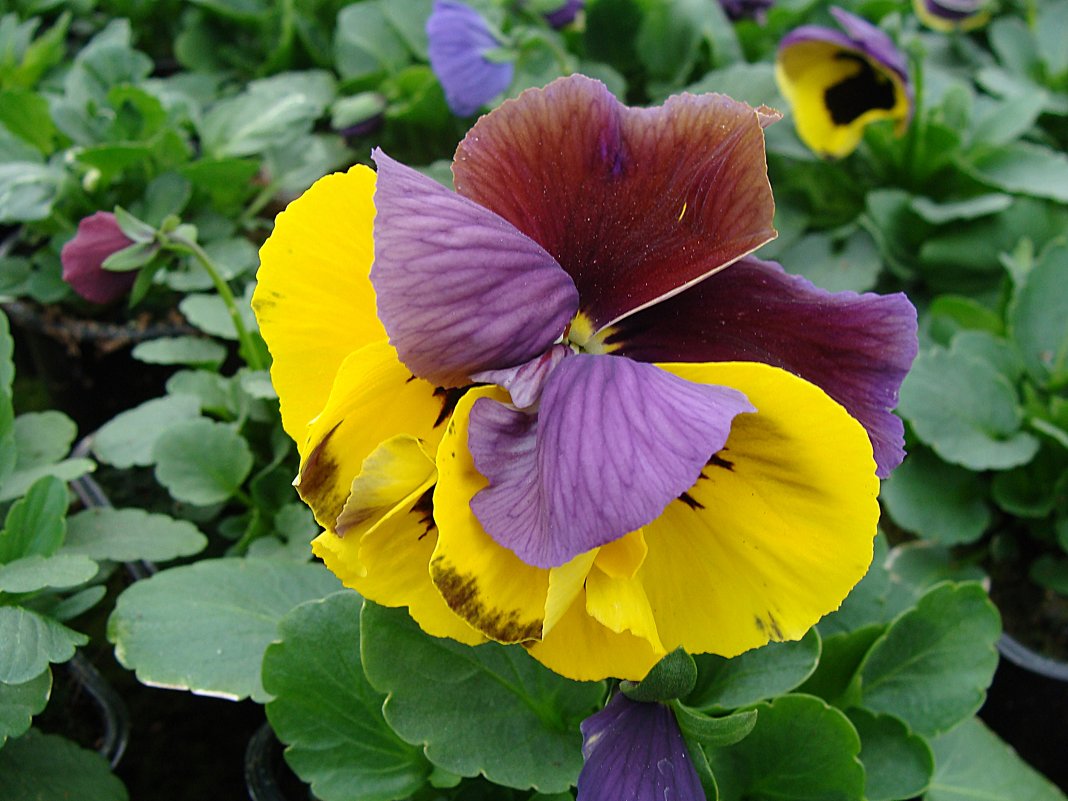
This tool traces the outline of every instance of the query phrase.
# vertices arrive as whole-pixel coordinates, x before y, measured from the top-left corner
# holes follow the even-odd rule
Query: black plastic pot
[[[1064,726],[1068,716],[1068,664],[1048,658],[1028,648],[1008,634],[1003,634],[997,644],[1001,659],[980,715],[984,721],[1016,750],[1021,757],[1068,793],[1068,768],[1064,740]]]
[[[265,722],[250,739],[245,754],[245,777],[251,801],[315,801],[315,797],[308,786],[299,780],[286,765],[283,756],[283,747],[276,737],[269,723]]]

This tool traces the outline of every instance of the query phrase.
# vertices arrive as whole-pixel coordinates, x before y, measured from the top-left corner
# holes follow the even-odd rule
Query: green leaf
[[[0,606],[0,641],[6,645],[0,652],[0,682],[8,684],[21,684],[37,676],[47,668],[48,664],[65,662],[73,656],[76,648],[88,642],[88,637],[38,613],[16,606]]]
[[[1034,561],[1029,570],[1029,578],[1037,584],[1062,595],[1068,596],[1068,559],[1062,558],[1056,558],[1046,553]]]
[[[872,237],[865,231],[859,230],[842,243],[823,233],[811,233],[805,236],[794,246],[781,254],[780,261],[788,271],[801,275],[820,287],[832,291],[843,291],[848,290],[862,292],[873,288],[883,266]]]
[[[266,706],[267,717],[280,740],[287,744],[286,761],[299,777],[310,784],[316,797],[325,801],[390,801],[412,795],[423,785],[431,769],[420,748],[405,743],[389,727],[381,714],[385,695],[375,691],[367,681],[360,660],[360,612],[362,600],[355,592],[347,591],[302,604],[283,617],[279,625],[280,642],[271,643],[264,656],[262,673],[265,690],[274,697]]]
[[[390,694],[384,709],[386,720],[405,742],[424,746],[426,757],[436,765],[461,776],[485,775],[491,782],[521,789],[532,787],[544,793],[562,792],[575,783],[582,764],[579,722],[597,709],[604,696],[603,683],[573,682],[556,675],[533,660],[521,647],[489,643],[473,648],[450,640],[433,638],[422,632],[403,609],[388,609],[366,602],[361,616],[362,658],[368,679],[377,690]]]
[[[33,716],[41,712],[46,706],[51,693],[52,677],[51,670],[46,668],[41,674],[25,682],[17,684],[0,683],[0,748],[4,745],[9,737],[19,737],[29,729]]]
[[[974,542],[980,538],[992,521],[992,511],[987,501],[987,487],[981,477],[973,471],[945,463],[927,449],[913,448],[904,461],[883,483],[880,498],[896,524],[905,530],[937,543],[950,545]]]
[[[858,758],[861,744],[858,735],[844,714],[815,697],[803,695],[787,695],[755,706],[758,716],[754,730],[739,743],[730,747],[705,749],[723,801],[788,799],[792,801],[862,801],[864,789],[864,771]]]
[[[277,636],[277,622],[289,611],[305,601],[322,598],[340,588],[338,581],[320,564],[303,564],[279,560],[239,559],[215,559],[169,569],[129,586],[118,598],[106,632],[122,665],[135,671],[140,681],[148,685],[191,690],[197,693],[236,700],[249,697],[260,703],[270,700],[260,681],[260,666],[265,649]]]
[[[693,693],[685,699],[686,704],[702,711],[731,709],[748,705],[786,693],[803,683],[814,671],[819,660],[821,646],[819,634],[812,628],[800,641],[772,643],[729,659],[709,654],[703,654],[696,657],[698,668],[698,683]]]
[[[1008,318],[1009,330],[1023,358],[1028,371],[1039,383],[1056,389],[1068,384],[1068,309],[1068,294],[1063,290],[1068,284],[1068,246],[1062,244],[1048,249],[1027,275],[1022,287],[1018,288],[1010,306]]]
[[[410,57],[404,41],[390,20],[385,8],[397,3],[381,3],[370,0],[343,8],[338,15],[335,35],[334,54],[338,73],[343,80],[364,78],[383,72],[390,73],[398,71],[407,65]]]
[[[1044,777],[1028,765],[1005,743],[993,733],[977,718],[972,718],[931,741],[935,757],[935,772],[925,801],[1021,801],[1065,801],[1065,795]]]
[[[18,456],[15,469],[23,469],[55,463],[67,455],[77,434],[77,426],[67,415],[57,411],[47,411],[21,414],[14,420],[14,431]]]
[[[895,801],[914,798],[926,790],[934,770],[934,758],[930,747],[925,739],[910,732],[907,726],[896,718],[889,715],[876,715],[862,709],[851,709],[846,712],[861,738],[860,758],[865,768],[865,801]]]
[[[432,10],[432,0],[409,0],[405,3],[386,2],[381,4],[382,11],[392,26],[401,37],[412,54],[424,62],[428,60],[428,41],[426,33],[426,22]]]
[[[233,158],[203,158],[178,168],[180,174],[196,187],[209,194],[214,204],[222,209],[228,208],[241,203],[253,193],[255,187],[250,183],[260,168],[258,160]]]
[[[693,657],[681,648],[677,648],[661,659],[640,682],[622,682],[621,691],[632,700],[641,702],[668,701],[685,696],[693,690],[697,677],[697,670]]]
[[[60,589],[74,587],[84,583],[96,575],[98,568],[94,561],[82,555],[60,553],[49,557],[33,555],[14,560],[0,567],[0,591],[13,594],[30,593],[47,588]]]
[[[175,499],[202,506],[226,501],[238,490],[249,474],[253,465],[253,455],[247,442],[231,425],[202,418],[176,422],[159,436],[153,449],[156,479]]]
[[[888,622],[892,616],[887,613],[886,602],[890,581],[890,576],[886,563],[888,549],[885,535],[878,533],[873,542],[873,559],[868,571],[858,584],[852,589],[838,610],[829,614],[820,620],[817,627],[823,639],[832,634],[855,630],[874,623]]]
[[[692,70],[701,40],[701,35],[708,13],[707,5],[699,0],[666,0],[651,5],[647,10],[638,31],[636,46],[639,58],[652,80],[663,82],[671,86],[680,86]]]
[[[1022,412],[1014,387],[995,367],[966,354],[935,348],[918,356],[901,387],[899,411],[912,425],[917,435],[944,460],[974,470],[1005,469],[1027,463],[1037,453],[1039,442],[1033,435],[1021,430]]]
[[[887,561],[890,569],[890,582],[886,600],[886,610],[891,618],[915,606],[921,597],[937,585],[947,581],[957,582],[982,581],[987,578],[985,572],[969,558],[959,558],[951,547],[919,539],[893,547]]]
[[[140,343],[133,348],[131,355],[139,361],[150,364],[189,365],[217,368],[225,360],[227,353],[226,348],[218,342],[200,337],[188,336],[179,337],[162,337]]]
[[[859,667],[870,648],[885,633],[886,625],[875,623],[851,631],[841,632],[824,637],[822,641],[823,649],[817,670],[798,688],[798,692],[817,696],[840,708],[854,707],[859,700],[859,687],[855,679]]]
[[[53,121],[45,98],[35,92],[19,89],[0,90],[0,123],[15,135],[34,146],[46,156],[51,154],[55,148],[55,140],[58,133]]]
[[[1051,199],[1068,204],[1068,155],[1028,142],[1018,141],[986,152],[972,159],[965,167],[976,179],[1004,191]]]
[[[237,333],[228,308],[223,300],[215,294],[194,294],[183,298],[179,304],[179,309],[190,323],[207,334],[229,340],[237,340]],[[255,320],[250,306],[242,303],[240,311],[249,330],[256,330]]]
[[[895,715],[920,734],[936,734],[947,730],[971,715],[981,706],[998,661],[995,644],[1001,628],[997,611],[979,583],[947,584],[936,587],[921,598],[916,607],[897,618],[868,653],[860,669],[862,706],[871,711]]]
[[[676,700],[671,703],[679,726],[685,736],[705,747],[722,747],[732,745],[744,739],[754,728],[758,714],[754,709],[721,717],[711,717],[688,707]]]
[[[64,540],[66,529],[65,515],[69,502],[68,490],[63,482],[51,477],[44,477],[33,484],[25,496],[13,504],[8,512],[3,529],[0,533],[0,563],[7,563],[29,555],[50,556],[57,552]]]
[[[153,463],[153,450],[158,437],[176,423],[199,416],[199,404],[195,398],[187,395],[175,395],[147,401],[132,409],[122,412],[99,429],[92,439],[92,450],[97,459],[119,468],[129,468],[135,466],[147,466]]]
[[[992,365],[1014,384],[1024,374],[1024,367],[1021,355],[1012,343],[1001,337],[985,331],[964,330],[955,334],[952,339],[952,347],[954,351],[963,355],[973,357]]]
[[[34,484],[43,478],[51,477],[66,483],[95,470],[95,465],[91,460],[84,458],[72,458],[53,464],[44,464],[15,470],[0,490],[0,502],[8,501],[27,493]]]
[[[0,752],[0,797],[8,801],[42,801],[46,799],[76,799],[80,801],[128,801],[128,794],[122,782],[112,773],[106,760],[97,752],[85,749],[60,736],[44,734],[31,730],[21,737],[8,743]]]
[[[102,600],[108,591],[105,585],[93,585],[59,600],[51,609],[49,614],[55,619],[62,622],[74,619],[90,609]]]
[[[51,212],[58,195],[63,176],[57,169],[51,166],[25,161],[0,163],[0,223],[29,222],[45,219]]]
[[[774,66],[769,63],[751,63],[740,62],[729,64],[721,68],[707,72],[696,82],[687,86],[685,91],[694,94],[717,92],[724,94],[755,107],[764,104],[774,106],[779,97],[774,74]]]
[[[117,509],[104,507],[88,509],[73,515],[68,521],[68,531],[63,553],[84,554],[91,559],[124,562],[140,560],[162,562],[198,553],[207,546],[207,538],[189,521],[179,520],[160,514],[152,514],[140,509]]]
[[[937,225],[964,220],[974,219],[1005,210],[1013,203],[1012,195],[991,193],[956,201],[938,202],[922,196],[912,198],[910,208],[929,223]]]
[[[974,141],[990,145],[1007,145],[1015,141],[1028,132],[1045,108],[1048,101],[1047,92],[1035,87],[1031,91],[1021,92],[1009,96],[999,101],[989,101],[981,113],[975,115],[972,131]]]

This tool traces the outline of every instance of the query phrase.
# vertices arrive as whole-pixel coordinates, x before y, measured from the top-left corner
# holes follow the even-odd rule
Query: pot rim
[[[1062,662],[1039,653],[1024,645],[1009,634],[1003,632],[997,643],[998,651],[1002,656],[1021,668],[1044,676],[1048,678],[1068,683],[1068,662]]]

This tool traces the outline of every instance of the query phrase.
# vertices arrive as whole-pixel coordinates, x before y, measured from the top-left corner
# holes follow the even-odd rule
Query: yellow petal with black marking
[[[730,657],[773,640],[797,640],[824,615],[836,609],[870,566],[879,512],[877,497],[879,487],[870,442],[862,426],[819,388],[777,368],[755,363],[665,364],[662,368],[690,381],[730,385],[744,392],[758,412],[735,417],[726,447],[713,457],[685,498],[671,503],[659,518],[643,530],[649,551],[637,575],[644,587],[664,646],[669,650],[681,646],[694,653],[711,652]]]
[[[467,445],[470,407],[477,399],[487,397],[507,403],[508,394],[497,387],[479,387],[471,390],[459,400],[437,452],[438,480],[433,499],[435,519],[438,525],[438,543],[431,562],[431,576],[451,609],[490,638],[502,643],[521,642],[542,637],[549,586],[549,570],[527,565],[509,550],[497,544],[483,529],[471,509],[470,499],[489,482],[476,470]]]
[[[260,266],[252,304],[262,333],[272,355],[271,379],[278,393],[284,430],[298,443],[303,439],[305,426],[324,407],[339,367],[351,352],[386,335],[376,313],[374,292],[368,277],[373,257],[374,172],[363,165],[320,179],[276,218],[274,230],[260,251]]]
[[[296,485],[301,496],[312,509],[321,526],[332,531],[349,498],[353,482],[361,472],[364,460],[384,441],[402,434],[421,441],[427,453],[433,453],[441,437],[450,409],[451,395],[413,377],[398,360],[392,348],[383,340],[363,347],[348,356],[339,368],[324,409],[307,429],[300,448],[302,462]]]

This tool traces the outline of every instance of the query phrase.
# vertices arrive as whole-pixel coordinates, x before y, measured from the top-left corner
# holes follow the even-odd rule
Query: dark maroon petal
[[[903,294],[883,295],[823,291],[801,277],[787,274],[779,265],[749,257],[678,296],[624,320],[608,342],[620,346],[617,352],[641,361],[660,362],[756,361],[782,368],[819,386],[868,429],[880,477],[885,477],[903,458],[903,428],[900,419],[891,412],[897,402],[899,387],[917,352],[916,310]]]
[[[137,271],[116,272],[102,269],[102,263],[112,255],[134,243],[122,232],[113,213],[101,211],[80,220],[75,237],[66,243],[61,251],[62,278],[79,295],[92,303],[105,304],[120,298],[128,292],[136,280]]]
[[[488,535],[528,564],[544,568],[562,565],[578,554],[614,540],[652,521],[674,500],[693,485],[710,458],[725,445],[735,414],[756,411],[743,394],[731,388],[690,383],[654,366],[615,356],[580,354],[563,360],[553,371],[543,391],[537,415],[519,411],[487,398],[476,401],[471,410],[468,445],[478,471],[491,482],[471,500],[471,507]]]
[[[584,764],[578,780],[578,801],[706,801],[704,793],[672,709],[664,704],[632,701],[618,692],[602,710],[583,721],[580,727],[583,737]]]
[[[428,41],[428,56],[432,69],[442,86],[450,109],[458,116],[469,116],[510,86],[514,73],[514,65],[510,62],[491,61],[484,56],[486,52],[498,48],[501,44],[491,32],[486,22],[477,11],[463,3],[450,0],[436,0],[426,25]]]
[[[580,294],[580,309],[597,328],[679,290],[748,253],[775,236],[772,224],[774,205],[766,173],[763,132],[755,109],[720,95],[682,95],[670,98],[661,108],[626,108],[599,82],[573,74],[507,102],[475,124],[457,150],[453,168],[457,191],[499,214],[545,248],[573,278]]]
[[[572,281],[547,252],[500,217],[377,151],[373,155],[379,169],[374,200],[377,214],[374,224],[375,257],[370,276],[376,292],[379,316],[402,362],[416,375],[440,386],[450,387],[468,384],[473,373],[519,365],[542,353],[563,333],[577,306],[577,294]]]

